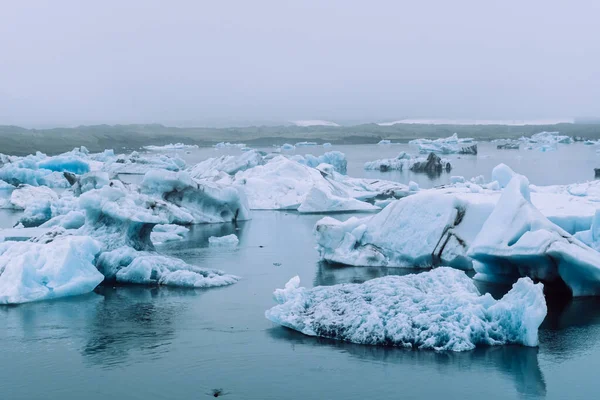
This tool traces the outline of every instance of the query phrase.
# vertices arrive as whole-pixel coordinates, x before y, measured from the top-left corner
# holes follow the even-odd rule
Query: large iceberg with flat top
[[[0,242],[0,304],[15,304],[77,295],[91,292],[104,278],[94,265],[94,261],[101,248],[101,244],[92,238],[84,236],[63,236],[54,239],[47,243],[25,242]]]
[[[292,278],[283,289],[278,289],[273,293],[277,305],[266,311],[265,316],[274,323],[299,331],[307,335],[324,337],[361,344],[395,346],[409,348],[460,351],[467,351],[479,346],[518,344],[529,346],[538,346],[538,329],[547,314],[542,284],[535,284],[528,278],[521,278],[504,297],[497,301],[489,294],[481,295],[471,280],[463,272],[444,267],[440,267],[429,272],[403,276],[389,276],[370,280],[361,284],[340,284],[333,286],[323,286],[307,289],[299,286],[299,277]]]

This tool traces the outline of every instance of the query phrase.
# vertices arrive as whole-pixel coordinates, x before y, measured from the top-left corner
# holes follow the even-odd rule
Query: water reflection
[[[104,299],[96,307],[90,319],[90,324],[86,329],[86,342],[81,352],[88,362],[107,368],[128,363],[132,352],[137,354],[134,358],[137,362],[142,358],[157,359],[169,352],[171,343],[176,333],[174,324],[175,318],[186,308],[185,303],[178,300],[182,296],[196,296],[201,291],[190,289],[176,289],[164,287],[121,287],[101,286],[95,290]]]
[[[518,393],[531,397],[542,397],[546,395],[546,384],[538,362],[538,348],[511,346],[482,347],[466,352],[438,352],[426,350],[409,350],[392,347],[362,345],[322,338],[307,336],[293,330],[281,327],[276,327],[268,330],[268,334],[274,339],[289,342],[291,346],[305,346],[333,350],[347,354],[351,357],[363,361],[418,366],[429,365],[442,374],[456,370],[462,373],[473,371],[479,372],[492,369],[512,379]]]
[[[380,267],[357,267],[347,266],[340,264],[329,263],[325,261],[321,261],[317,263],[315,275],[313,282],[314,286],[330,286],[343,283],[361,283],[372,279],[390,275],[406,275],[428,271],[428,269],[406,268]]]

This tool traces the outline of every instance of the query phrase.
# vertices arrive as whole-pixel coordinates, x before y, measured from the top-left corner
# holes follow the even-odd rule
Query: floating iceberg
[[[295,147],[302,147],[315,146],[319,145],[315,142],[309,142],[305,141],[303,142],[299,142],[295,144]]]
[[[409,144],[418,146],[420,153],[456,154],[470,154],[477,155],[477,145],[472,138],[462,138],[461,140],[455,132],[453,135],[447,138],[441,138],[433,140],[429,139],[417,139],[409,141]]]
[[[159,285],[203,288],[225,286],[237,282],[239,278],[219,270],[203,268],[188,264],[179,259],[158,254],[154,252],[144,251],[136,251],[129,247],[121,247],[109,252],[102,253],[98,260],[98,269],[103,273],[107,280],[125,283],[149,285]]]
[[[211,182],[202,182],[194,180],[187,172],[173,172],[161,170],[153,170],[146,173],[141,185],[141,193],[159,198],[178,207],[184,212],[188,213],[193,218],[187,223],[215,223],[230,222],[249,219],[250,211],[244,193],[236,187],[226,186]]]
[[[391,140],[383,139],[378,142],[378,145],[387,145],[391,144]]]
[[[234,247],[238,245],[239,244],[239,240],[235,234],[231,234],[225,236],[219,237],[213,236],[209,237],[208,242],[209,240],[209,245],[213,247]]]
[[[496,206],[469,249],[468,256],[477,261],[474,265],[477,279],[489,281],[509,281],[522,276],[526,276],[546,282],[564,282],[574,296],[596,295],[600,294],[600,254],[584,244],[550,221],[531,203],[528,179],[517,174],[510,182],[503,192]]]
[[[96,255],[100,252],[101,246],[97,241],[85,236],[65,236],[59,237],[48,243],[20,242],[6,242],[0,243],[0,304],[15,304],[77,295],[90,292],[105,278],[98,271],[93,263]]]
[[[280,148],[281,151],[291,151],[295,150],[296,147],[294,145],[286,143],[287,144],[282,145]]]
[[[472,262],[466,255],[469,246],[492,211],[494,205],[489,203],[470,203],[457,197],[424,191],[391,203],[375,216],[361,219],[351,218],[342,223],[328,216],[317,222],[315,229],[318,251],[322,260],[350,265],[366,266],[429,267],[433,265],[447,265],[463,269],[472,269]]]
[[[282,156],[277,156],[264,165],[239,172],[233,177],[233,184],[243,188],[248,198],[250,209],[293,209],[302,212],[355,211],[379,209],[363,201],[387,193],[387,197],[393,196],[396,192],[404,194],[408,193],[408,188],[402,185],[378,180],[366,180],[350,178],[334,171],[333,167],[327,164],[322,164],[314,168],[306,166]],[[335,206],[334,211],[330,208]]]
[[[151,236],[151,241],[155,244],[159,244],[173,241],[182,240],[187,232],[189,232],[189,228],[183,226],[171,224],[161,224],[155,226],[152,231]]]
[[[322,286],[309,289],[299,287],[299,278],[295,277],[288,282],[284,288],[274,291],[274,298],[278,305],[266,311],[265,316],[273,322],[311,336],[319,336],[362,344],[438,350],[465,351],[481,346],[515,344],[538,346],[538,329],[547,314],[542,284],[535,284],[528,278],[520,279],[502,299],[495,301],[490,294],[481,295],[470,278],[460,271],[442,267],[421,274],[402,276],[390,276],[370,280],[362,284],[341,284],[333,286]]]
[[[142,147],[146,150],[151,151],[167,151],[171,150],[192,149],[197,149],[199,145],[186,145],[182,143],[172,143],[160,146],[152,145]]]

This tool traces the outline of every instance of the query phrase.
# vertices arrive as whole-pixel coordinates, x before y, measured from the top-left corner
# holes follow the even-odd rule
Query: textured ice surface
[[[179,259],[162,255],[149,251],[136,251],[129,247],[121,247],[109,252],[105,252],[100,255],[98,262],[98,268],[103,273],[107,280],[125,283],[152,285],[160,285],[203,288],[223,286],[232,284],[238,281],[238,277],[227,274],[219,270],[203,268],[188,264]]]
[[[317,222],[315,229],[317,244],[321,259],[332,262],[361,266],[427,267],[433,265],[448,265],[464,269],[472,268],[471,260],[466,255],[468,248],[493,208],[493,204],[485,203],[470,203],[454,196],[438,194],[424,191],[391,203],[377,215],[361,219],[352,218],[344,222],[327,217]]]
[[[372,205],[363,201],[379,196],[391,197],[404,195],[408,194],[408,188],[403,185],[391,182],[374,179],[357,179],[348,177],[335,171],[331,165],[321,164],[315,168],[306,166],[282,156],[277,156],[265,164],[237,173],[231,182],[235,185],[243,188],[248,198],[250,209],[292,209],[304,212],[350,211],[378,209]]]
[[[215,158],[210,158],[199,163],[190,168],[189,171],[190,175],[195,178],[208,178],[218,176],[220,172],[232,175],[240,171],[243,171],[258,165],[263,165],[265,162],[263,158],[264,154],[256,150],[250,150],[238,156],[225,155]]]
[[[0,304],[14,304],[83,294],[91,291],[104,279],[93,264],[94,258],[100,252],[101,244],[89,237],[75,236],[58,237],[49,243],[19,242],[6,242],[0,243]]]
[[[161,224],[154,227],[151,234],[151,241],[155,244],[157,244],[174,241],[181,240],[184,238],[186,233],[189,232],[189,229],[183,226],[171,224]]]
[[[239,244],[239,240],[235,234],[231,234],[225,236],[219,237],[213,236],[209,237],[208,242],[209,240],[209,245],[213,247],[234,247],[238,245]]]
[[[420,153],[434,153],[447,154],[460,153],[466,147],[472,146],[475,143],[472,138],[462,138],[461,140],[455,132],[452,136],[445,138],[441,138],[433,140],[427,139],[416,139],[409,142],[409,144],[418,146]]]
[[[328,164],[332,166],[337,173],[346,174],[347,166],[347,162],[345,154],[341,152],[337,151],[331,151],[319,156],[314,156],[310,154],[306,154],[304,157],[299,155],[292,157],[293,160],[305,165],[315,168],[321,164]]]
[[[418,163],[427,163],[427,157],[415,157],[405,152],[401,152],[396,158],[383,159],[367,162],[363,165],[365,170],[378,170],[384,172],[394,170],[408,170]],[[447,170],[451,162],[447,159],[441,159],[442,170]]]
[[[156,197],[181,208],[193,218],[192,223],[219,223],[250,219],[250,213],[248,204],[244,192],[233,186],[227,186],[216,183],[204,181],[195,181],[186,171],[174,172],[159,170],[151,170],[145,174],[141,187],[141,193]]]
[[[521,276],[526,276],[548,282],[563,281],[570,289],[574,296],[595,295],[600,294],[600,254],[584,244],[550,221],[531,203],[528,179],[520,175],[516,175],[505,188],[497,204],[469,249],[468,255],[478,262],[473,264],[477,273],[476,278],[489,281],[509,281]]]
[[[489,294],[481,295],[470,278],[460,271],[442,267],[421,274],[401,276],[391,276],[370,280],[362,284],[343,284],[306,289],[299,286],[299,278],[295,277],[287,283],[284,289],[274,291],[274,299],[279,304],[265,312],[266,317],[276,323],[312,336],[320,336],[357,343],[373,345],[390,345],[411,348],[458,351],[465,351],[484,345],[522,344],[528,346],[538,346],[538,328],[547,312],[542,285],[533,283],[529,278],[520,279],[501,300],[496,301]]]

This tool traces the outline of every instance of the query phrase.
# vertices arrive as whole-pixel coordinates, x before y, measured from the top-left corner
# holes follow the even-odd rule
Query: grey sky
[[[378,120],[408,117],[491,118],[546,118],[570,116],[600,116],[600,1],[513,1],[359,1],[151,1],[147,0],[95,1],[4,1],[0,6],[0,124],[13,123],[27,126],[90,123],[160,122],[170,124],[206,124],[273,121],[293,119]]]

